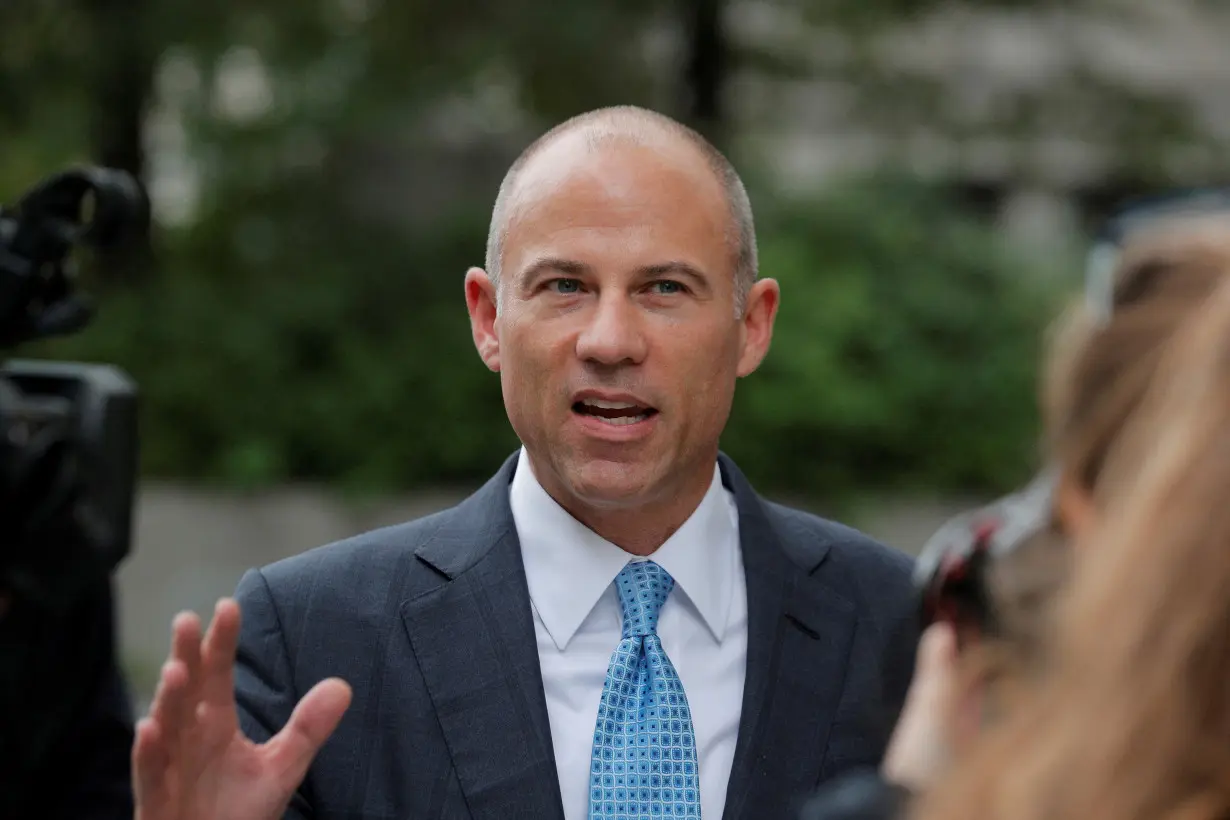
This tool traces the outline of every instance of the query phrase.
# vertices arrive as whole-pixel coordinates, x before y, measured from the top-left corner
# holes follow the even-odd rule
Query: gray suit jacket
[[[314,683],[338,675],[354,687],[352,706],[313,764],[286,817],[305,820],[562,820],[563,816],[527,585],[507,493],[516,461],[513,455],[493,479],[460,505],[428,517],[325,546],[246,574],[237,587],[243,622],[235,681],[242,728],[254,741],[263,741],[284,726],[296,702]],[[747,674],[740,727],[724,820],[773,820],[790,817],[821,782],[852,768],[877,764],[911,676],[916,635],[909,559],[846,527],[761,500],[729,458],[721,457],[721,475],[737,500],[749,609]]]

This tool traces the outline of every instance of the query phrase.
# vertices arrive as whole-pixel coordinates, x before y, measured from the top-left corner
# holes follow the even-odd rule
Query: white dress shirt
[[[535,630],[565,817],[569,820],[588,818],[591,751],[599,704],[611,656],[622,637],[622,614],[613,580],[633,557],[578,522],[552,499],[536,480],[526,452],[522,450],[511,486],[510,503],[520,542],[534,615]],[[677,583],[659,614],[658,635],[684,686],[692,718],[698,756],[702,818],[722,817],[740,721],[747,649],[747,601],[734,498],[722,485],[716,463],[713,482],[693,515],[651,556]]]

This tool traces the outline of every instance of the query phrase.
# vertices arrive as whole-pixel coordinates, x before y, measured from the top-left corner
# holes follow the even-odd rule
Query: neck
[[[633,555],[644,557],[654,554],[685,522],[696,511],[712,483],[713,475],[710,468],[709,472],[697,471],[697,475],[673,491],[660,493],[658,499],[627,506],[594,506],[543,484],[548,494],[574,518],[604,539]]]

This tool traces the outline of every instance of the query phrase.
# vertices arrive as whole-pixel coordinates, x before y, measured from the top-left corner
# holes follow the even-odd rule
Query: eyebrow
[[[529,282],[546,272],[554,272],[577,276],[583,275],[591,271],[590,267],[578,261],[552,257],[544,257],[536,260],[522,271],[520,278],[524,282]]]

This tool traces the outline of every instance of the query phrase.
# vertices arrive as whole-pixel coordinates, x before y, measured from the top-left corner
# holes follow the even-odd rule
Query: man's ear
[[[742,319],[742,346],[737,371],[738,377],[744,377],[754,372],[759,366],[769,351],[777,311],[780,300],[780,286],[774,279],[760,279],[754,283],[748,294]]]
[[[474,342],[481,359],[488,368],[494,372],[499,372],[500,366],[498,335],[495,326],[497,318],[497,297],[496,286],[485,271],[475,267],[468,270],[465,279],[465,293]]]

